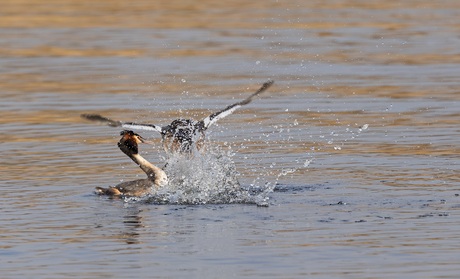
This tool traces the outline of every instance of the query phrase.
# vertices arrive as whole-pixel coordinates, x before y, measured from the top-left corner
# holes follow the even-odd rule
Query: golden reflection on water
[[[246,271],[232,270],[222,274],[265,276],[268,272],[275,277],[303,277],[307,274],[324,274],[328,277],[364,277],[362,266],[369,270],[368,277],[384,277],[394,268],[416,275],[440,277],[438,263],[447,268],[446,277],[458,275],[457,263],[449,265],[458,253],[458,242],[452,226],[458,223],[458,202],[449,190],[459,186],[460,83],[458,79],[460,40],[459,1],[335,1],[178,1],[9,0],[1,2],[0,15],[0,97],[2,216],[0,232],[6,242],[0,246],[8,258],[8,266],[2,266],[2,276],[47,278],[59,264],[62,277],[100,278],[121,276],[144,270],[139,277],[150,277],[153,273],[147,267],[168,267],[169,271],[154,270],[161,277],[184,277],[182,271],[193,277],[203,277],[193,261],[178,271],[177,261],[186,265],[190,255],[203,259],[213,259],[219,269],[236,266],[230,259],[250,259]],[[144,175],[116,148],[119,130],[89,123],[79,117],[81,113],[99,113],[116,119],[165,125],[180,117],[200,119],[250,94],[270,77],[277,82],[267,93],[209,130],[211,142],[235,153],[233,158],[243,183],[250,184],[258,180],[287,186],[287,193],[277,193],[281,204],[265,209],[229,206],[224,208],[148,206],[141,208],[97,198],[91,194],[95,186],[105,186]],[[141,147],[141,153],[159,166],[164,159],[158,134],[141,133],[158,144]],[[344,270],[344,258],[350,258],[355,264]],[[295,264],[309,268],[296,273]],[[326,260],[326,265],[314,257],[320,254]],[[449,202],[437,200],[442,193]],[[340,203],[343,199],[351,201],[351,206]],[[359,216],[373,225],[366,227]],[[264,274],[255,270],[263,264]]]

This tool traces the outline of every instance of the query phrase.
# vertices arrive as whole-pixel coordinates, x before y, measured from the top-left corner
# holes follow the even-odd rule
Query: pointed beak
[[[139,141],[140,139],[141,143],[152,145],[154,145],[157,144],[152,141],[146,140],[146,139],[139,136]]]
[[[137,134],[136,133],[138,140],[141,142],[139,143],[143,143],[152,145],[156,144],[153,142],[148,140]]]

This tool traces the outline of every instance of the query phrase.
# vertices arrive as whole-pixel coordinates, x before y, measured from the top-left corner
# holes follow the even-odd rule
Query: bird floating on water
[[[131,131],[125,130],[120,133],[122,137],[118,143],[120,150],[130,158],[146,173],[147,177],[146,179],[140,179],[132,181],[123,182],[115,186],[111,186],[107,188],[100,187],[96,187],[96,193],[98,194],[112,196],[137,197],[141,197],[152,193],[152,190],[166,186],[168,183],[168,178],[165,172],[160,168],[154,165],[141,156],[138,151],[138,143],[143,143],[145,140],[139,135]]]

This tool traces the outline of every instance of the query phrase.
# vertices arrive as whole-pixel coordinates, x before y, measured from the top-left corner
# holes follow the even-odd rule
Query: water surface
[[[8,1],[0,11],[0,69],[1,185],[0,250],[2,278],[122,278],[126,277],[277,278],[457,278],[459,272],[460,172],[459,122],[460,4],[456,1],[325,1],[306,3],[299,1],[235,1],[231,3],[172,1],[157,4],[150,1],[68,1]],[[178,117],[202,118],[254,92],[269,77],[277,82],[266,94],[209,129],[209,143],[230,152],[241,184],[247,187],[275,186],[266,208],[250,204],[177,204],[127,203],[93,195],[94,188],[144,176],[117,148],[119,129],[91,124],[80,118],[80,113],[99,113],[116,119],[165,125]],[[142,155],[160,165],[165,159],[157,134],[141,133],[159,144],[153,147],[142,146]]]

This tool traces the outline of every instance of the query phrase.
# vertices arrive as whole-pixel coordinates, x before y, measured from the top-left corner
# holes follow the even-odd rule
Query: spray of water
[[[125,201],[143,201],[158,204],[186,204],[190,205],[203,204],[232,204],[236,203],[245,204],[255,204],[259,206],[268,206],[268,195],[272,190],[270,186],[253,188],[241,186],[238,180],[238,173],[232,159],[233,153],[229,151],[224,151],[217,147],[210,147],[208,146],[206,152],[195,152],[193,157],[177,154],[173,154],[167,159],[164,169],[169,178],[169,183],[164,187],[155,191],[153,194],[143,198],[126,198]]]

